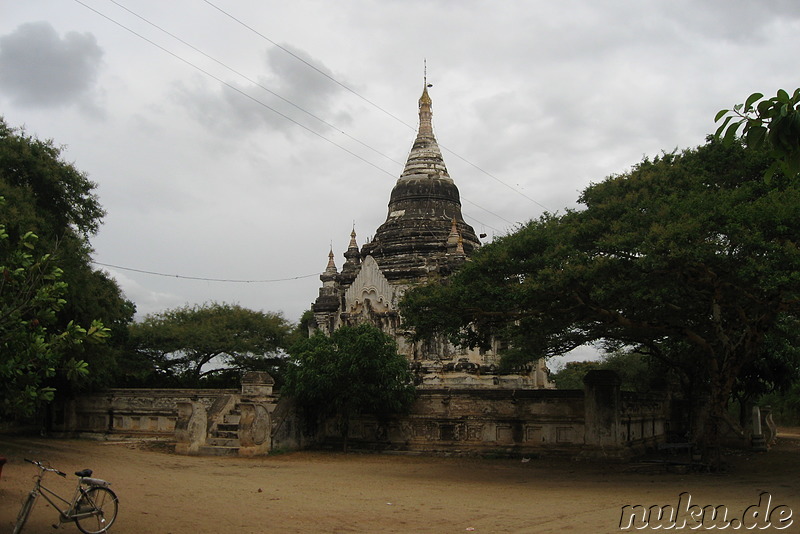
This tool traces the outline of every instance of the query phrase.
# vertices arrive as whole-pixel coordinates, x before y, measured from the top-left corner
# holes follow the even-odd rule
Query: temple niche
[[[481,245],[473,229],[462,217],[459,191],[448,172],[433,132],[432,121],[432,102],[425,84],[419,103],[419,128],[404,169],[391,192],[386,220],[377,230],[373,239],[359,249],[353,229],[342,269],[338,271],[331,251],[326,269],[320,277],[322,284],[318,297],[312,305],[315,323],[310,327],[328,334],[340,326],[371,323],[396,339],[400,353],[406,355],[416,374],[420,387],[475,387],[523,389],[553,387],[542,359],[522,369],[502,374],[498,371],[499,362],[498,345],[487,351],[461,349],[442,339],[433,339],[420,343],[411,343],[398,311],[398,302],[408,288],[449,276]]]

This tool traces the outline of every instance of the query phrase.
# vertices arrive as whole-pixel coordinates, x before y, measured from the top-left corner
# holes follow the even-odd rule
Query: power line
[[[482,168],[449,149],[443,145],[439,146],[455,156],[476,169],[510,189],[514,191],[535,204],[547,211],[551,211],[550,209],[521,191],[508,184]]]
[[[392,173],[378,166],[330,139],[300,123],[207,71],[119,22],[91,7],[79,0],[74,1],[168,54],[260,105],[330,143],[362,161],[391,176],[396,177]],[[391,161],[403,166],[403,164],[344,132],[340,129],[299,106],[231,67],[207,54],[184,40],[129,9],[115,0],[109,0],[114,4],[206,57],[211,60],[314,118],[351,139]],[[464,198],[466,202],[510,224],[514,224],[498,214]],[[321,73],[330,78],[331,77],[284,48],[276,44],[280,48]],[[499,232],[497,228],[473,218],[480,224]],[[387,114],[405,124],[404,122],[378,107]],[[265,36],[255,32],[271,43],[275,44]],[[457,153],[447,150],[462,159]],[[476,165],[464,160],[480,170]],[[356,94],[352,89],[346,88]]]
[[[209,0],[203,0],[209,5],[268,42],[277,47],[292,57],[353,94],[382,112],[404,125],[414,130],[415,128],[380,106],[331,76],[317,67],[291,51],[277,43],[235,16],[219,7]],[[507,183],[450,149],[443,145],[440,146],[477,170],[481,172],[544,209],[550,211],[547,207],[516,188]]]
[[[150,275],[164,277],[189,280],[212,282],[237,283],[271,283],[298,280],[320,275],[320,273],[315,273],[307,275],[277,279],[252,280],[232,279],[223,279],[178,275],[162,273],[151,271],[125,267],[93,261],[90,262],[96,265],[116,269]]]
[[[198,66],[165,48],[144,36],[120,23],[108,16],[89,6],[80,0],[74,0],[74,1],[145,41],[218,82],[265,108],[329,143],[337,147],[367,164],[390,176],[394,177],[394,174],[386,170],[330,139],[279,111],[271,107],[265,103]]]
[[[331,76],[296,54],[277,43],[247,24],[243,21],[224,10],[208,0],[203,0],[210,6],[216,9],[226,16],[230,18],[247,29],[291,56],[356,96],[409,128],[413,131],[415,127],[410,125],[391,113]]]
[[[403,162],[398,161],[392,158],[360,140],[350,135],[343,130],[291,101],[283,96],[273,91],[259,82],[206,53],[183,39],[128,8],[115,0],[109,0],[114,4],[153,27],[164,33],[219,65],[244,79],[304,113],[377,154],[397,164],[402,166]]]

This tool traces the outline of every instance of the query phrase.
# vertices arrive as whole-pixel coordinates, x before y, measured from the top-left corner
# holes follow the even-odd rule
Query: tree
[[[734,142],[741,126],[741,136],[747,146],[756,149],[766,145],[770,148],[775,162],[767,169],[767,177],[771,176],[777,169],[781,169],[785,176],[794,177],[800,174],[800,87],[790,96],[784,89],[779,89],[775,97],[764,99],[763,93],[752,93],[743,104],[737,104],[731,110],[725,109],[718,112],[715,118],[715,122],[723,121],[714,135],[717,139],[723,139],[728,143]]]
[[[235,373],[237,381],[241,372],[247,370],[264,370],[271,371],[284,360],[282,350],[292,327],[281,315],[250,310],[237,305],[212,303],[203,305],[185,306],[146,316],[141,322],[130,325],[129,344],[138,357],[132,357],[131,362],[138,362],[139,380],[144,383],[171,381],[176,385],[196,387],[208,382],[214,375]]]
[[[287,368],[286,383],[283,392],[295,397],[300,405],[304,406],[319,417],[336,417],[342,434],[343,448],[347,453],[349,427],[351,419],[360,414],[370,414],[381,416],[402,412],[408,409],[413,401],[415,392],[412,375],[405,357],[397,353],[396,341],[369,323],[356,326],[344,326],[334,331],[329,337],[318,332],[309,338],[301,340],[290,349],[292,364]]]
[[[71,321],[62,331],[50,328],[56,321],[56,315],[67,302],[62,298],[68,286],[61,280],[62,272],[50,254],[39,254],[36,249],[38,237],[30,231],[14,242],[7,233],[4,224],[0,225],[0,415],[16,418],[29,418],[40,405],[53,399],[56,389],[45,384],[60,371],[67,380],[72,381],[88,374],[88,363],[69,356],[70,350],[86,342],[95,343],[104,342],[110,331],[98,321],[93,321],[88,330]],[[0,208],[6,204],[0,196]]]
[[[555,384],[557,389],[568,390],[566,389],[581,390],[584,388],[583,380],[586,374],[591,370],[600,369],[600,362],[596,361],[574,361],[572,362],[567,362],[562,369],[557,372],[552,374],[551,379]]]
[[[10,204],[24,207],[35,206],[35,213],[27,213],[25,218],[35,222],[35,226],[52,231],[54,237],[58,238],[69,229],[84,237],[95,234],[98,230],[105,212],[99,203],[98,196],[92,192],[97,186],[72,165],[63,161],[61,154],[63,148],[55,146],[52,140],[43,141],[28,135],[24,131],[10,128],[0,116],[0,173],[5,191],[3,192]]]
[[[761,405],[764,395],[781,394],[789,391],[800,378],[800,331],[797,319],[785,316],[778,323],[774,332],[765,336],[761,354],[750,363],[744,367],[734,386],[732,394],[739,408],[739,420],[741,425],[745,425],[751,416],[751,407],[756,401]]]
[[[744,368],[762,356],[766,336],[779,336],[778,323],[797,318],[800,293],[800,183],[777,173],[768,181],[763,175],[771,160],[763,151],[746,150],[739,142],[726,145],[712,140],[699,148],[644,161],[629,172],[589,186],[578,199],[586,209],[558,215],[546,214],[483,248],[445,285],[431,285],[407,292],[400,313],[421,338],[439,331],[466,345],[486,344],[491,335],[506,338],[515,348],[516,356],[530,359],[563,352],[591,341],[606,340],[637,347],[692,380],[708,411],[699,411],[694,424],[707,461],[719,462],[719,432],[732,390]]]
[[[75,166],[63,160],[62,149],[49,140],[42,140],[10,127],[0,118],[0,193],[7,201],[3,221],[11,243],[15,243],[30,233],[37,235],[37,250],[49,255],[58,263],[63,302],[56,311],[50,327],[63,332],[71,324],[88,325],[98,319],[108,328],[109,338],[103,344],[87,343],[71,345],[64,349],[72,359],[86,361],[91,372],[81,376],[80,382],[66,379],[65,375],[57,373],[47,379],[48,385],[66,393],[78,387],[110,385],[127,329],[135,311],[134,304],[125,298],[115,281],[92,266],[90,237],[96,233],[105,214],[94,191],[97,185]]]
[[[639,351],[628,348],[603,353],[598,361],[580,361],[568,362],[559,372],[555,373],[551,377],[558,389],[584,389],[583,379],[590,370],[600,369],[611,370],[617,374],[621,381],[620,390],[644,393],[659,390],[666,390],[669,373],[660,362]]]

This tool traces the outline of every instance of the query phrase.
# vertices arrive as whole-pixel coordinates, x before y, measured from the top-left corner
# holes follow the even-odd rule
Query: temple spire
[[[350,235],[350,241],[347,249],[344,254],[346,260],[342,270],[342,274],[353,273],[357,270],[360,263],[360,252],[356,240],[356,233],[354,227]]]
[[[458,189],[449,174],[432,128],[432,102],[428,91],[430,86],[425,72],[423,92],[419,100],[419,129],[410,151],[403,171],[392,190],[389,201],[387,219],[377,230],[373,239],[361,248],[361,259],[372,256],[380,267],[382,274],[391,282],[423,279],[428,277],[440,260],[449,253],[448,261],[459,259],[461,255],[469,256],[480,244],[473,228],[463,220]]]
[[[333,274],[337,274],[337,269],[334,260],[334,254],[331,247],[328,257],[328,262],[325,270],[325,274],[329,275]]]
[[[428,93],[428,87],[433,86],[428,84],[427,79],[427,67],[425,63],[424,82],[423,92],[419,100],[419,123],[418,138],[423,136],[433,138],[432,119],[432,101]]]
[[[358,249],[358,246],[356,240],[356,235],[354,227],[353,228],[350,235],[350,240],[348,248],[353,250],[353,248]]]
[[[416,138],[410,152],[400,180],[409,179],[430,178],[441,179],[451,181],[441,153],[433,132],[432,121],[432,101],[427,89],[433,85],[427,83],[427,74],[425,74],[423,91],[419,101],[419,126]]]

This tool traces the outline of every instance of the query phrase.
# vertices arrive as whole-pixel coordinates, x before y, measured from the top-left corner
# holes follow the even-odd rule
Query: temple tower
[[[359,250],[353,229],[341,272],[337,271],[331,251],[326,269],[320,277],[323,284],[312,308],[316,324],[311,326],[328,334],[340,326],[370,322],[395,338],[401,353],[407,356],[416,372],[420,387],[449,387],[530,388],[553,387],[548,379],[546,369],[541,361],[513,372],[501,374],[498,368],[499,356],[496,350],[480,351],[454,347],[443,339],[432,339],[422,343],[410,343],[402,325],[398,309],[399,300],[408,288],[433,280],[447,277],[481,246],[473,228],[463,220],[459,191],[449,174],[433,132],[431,100],[426,83],[419,101],[419,127],[403,171],[391,192],[386,220],[377,230],[373,239]]]
[[[447,242],[454,225],[463,242],[464,253],[469,256],[480,244],[472,227],[463,220],[459,191],[448,172],[433,132],[432,121],[432,103],[426,85],[419,100],[419,128],[403,172],[397,181],[391,193],[386,221],[378,228],[372,241],[362,248],[362,256],[371,255],[379,265],[383,274],[391,281],[420,282],[425,280],[431,272],[439,271],[460,263],[461,258],[448,257]]]

